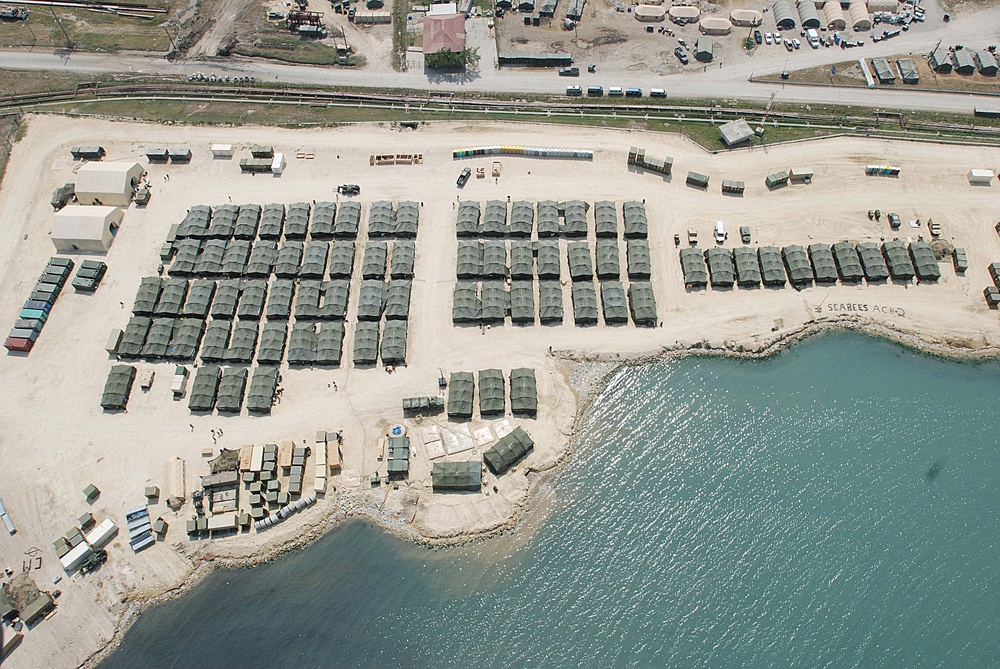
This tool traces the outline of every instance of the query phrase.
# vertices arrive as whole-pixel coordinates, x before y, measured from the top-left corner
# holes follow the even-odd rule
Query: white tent
[[[730,14],[730,20],[734,26],[759,26],[762,22],[762,14],[758,11],[746,9],[735,9]]]
[[[54,214],[51,238],[57,252],[65,253],[84,252],[104,253],[109,250],[114,239],[115,232],[122,222],[125,213],[118,207],[69,205]]]
[[[76,176],[76,193],[79,203],[86,204],[126,206],[131,202],[134,190],[142,179],[144,171],[140,163],[116,162],[107,163],[101,162],[90,162],[80,167]]]
[[[732,26],[729,21],[720,17],[706,17],[701,20],[699,26],[700,31],[704,34],[711,35],[727,35],[731,32]]]
[[[700,10],[698,7],[681,5],[675,5],[670,8],[668,12],[671,17],[685,19],[689,22],[697,19],[700,15]]]
[[[648,22],[663,21],[666,14],[666,8],[660,6],[643,4],[636,7],[633,13],[635,17],[638,21]]]

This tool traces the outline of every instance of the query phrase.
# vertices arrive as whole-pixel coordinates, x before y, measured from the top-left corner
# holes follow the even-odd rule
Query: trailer
[[[689,170],[686,180],[687,185],[693,186],[698,188],[707,189],[709,185],[709,177],[705,175]]]
[[[85,536],[86,542],[91,545],[94,549],[100,549],[110,541],[118,532],[118,526],[109,518],[98,525]]]
[[[84,540],[59,559],[64,570],[69,573],[76,571],[79,567],[93,552],[91,546]]]
[[[211,152],[214,158],[231,158],[234,154],[233,144],[213,144],[211,147]]]
[[[804,183],[811,183],[814,175],[814,170],[810,167],[794,167],[787,170],[790,180],[794,182],[797,181],[801,181]]]
[[[990,185],[995,175],[993,171],[988,169],[971,169],[967,176],[969,183],[973,185]]]
[[[743,194],[745,190],[745,184],[743,181],[733,180],[723,180],[722,187],[722,193]]]
[[[765,184],[769,190],[781,185],[787,185],[789,178],[789,173],[785,170],[768,175],[765,180]]]

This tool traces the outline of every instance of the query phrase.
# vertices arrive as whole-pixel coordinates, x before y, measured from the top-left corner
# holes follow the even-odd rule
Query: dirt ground
[[[190,576],[203,561],[219,556],[246,559],[330,526],[326,519],[361,510],[399,529],[433,538],[485,532],[502,527],[527,504],[528,470],[544,470],[562,459],[571,439],[577,399],[567,382],[574,360],[642,356],[705,342],[712,346],[759,347],[816,320],[860,319],[929,340],[974,349],[1000,346],[1000,321],[982,300],[988,264],[1000,258],[1000,239],[993,228],[997,187],[970,187],[965,176],[969,169],[1000,166],[1000,150],[858,139],[837,139],[712,155],[676,136],[575,127],[444,123],[403,131],[380,125],[305,131],[252,127],[187,127],[31,116],[25,138],[15,145],[0,195],[0,209],[11,223],[0,230],[0,323],[11,324],[52,250],[50,192],[74,176],[69,146],[99,144],[108,150],[108,160],[140,160],[147,145],[189,146],[195,154],[191,165],[148,166],[154,197],[147,208],[131,206],[106,260],[110,271],[93,297],[65,291],[31,354],[0,356],[0,375],[8,392],[0,413],[0,493],[19,533],[0,537],[0,566],[17,567],[24,551],[38,547],[45,562],[34,577],[41,587],[62,589],[57,613],[30,633],[4,667],[75,667],[113,638],[131,603],[169,591]],[[377,199],[422,201],[406,365],[389,374],[377,368],[283,369],[281,401],[269,417],[191,415],[185,402],[172,401],[168,384],[174,364],[136,363],[157,375],[148,393],[134,387],[126,414],[104,414],[98,403],[112,360],[103,350],[110,330],[124,326],[141,277],[156,274],[158,250],[168,230],[194,204],[293,202],[336,198],[333,188],[342,181],[361,184],[364,209]],[[454,327],[450,321],[457,249],[455,230],[456,199],[504,199],[645,199],[650,222],[652,280],[661,327],[574,327],[569,284],[564,285],[565,322],[555,326]],[[189,491],[207,469],[202,450],[289,439],[311,442],[317,429],[344,431],[343,468],[318,504],[271,531],[191,542],[183,532],[192,504],[175,514],[159,501],[149,511],[171,522],[165,541],[135,556],[129,552],[125,530],[109,545],[110,561],[92,577],[65,577],[50,546],[86,510],[124,526],[124,510],[142,502],[144,485],[163,485],[165,462],[178,456],[186,460]],[[738,226],[750,225],[755,245],[926,237],[926,229],[909,227],[910,219],[940,222],[945,239],[968,250],[971,269],[961,276],[945,261],[937,284],[834,285],[805,288],[685,290],[673,236],[694,227],[707,247],[715,220],[725,221],[729,248],[739,245]],[[420,432],[428,423],[402,419],[401,398],[436,393],[438,372],[521,367],[536,368],[541,403],[537,420],[506,419],[527,428],[537,448],[516,472],[487,479],[480,495],[434,495],[428,487],[431,463]],[[474,179],[461,191],[454,184],[461,167],[489,167],[490,160],[453,161],[453,148],[520,143],[595,150],[592,163],[504,157],[501,178]],[[407,426],[415,449],[409,483],[372,489],[368,477],[384,470],[378,438],[397,421]],[[242,157],[250,144],[270,144],[290,157],[282,177],[241,175],[236,160],[212,160],[208,147],[217,142],[235,143]],[[673,156],[674,177],[628,171],[625,155],[631,145],[643,146],[651,157]],[[775,170],[802,165],[814,167],[815,181],[768,192],[763,178]],[[369,166],[371,152],[423,153],[423,165]],[[898,212],[905,224],[895,235],[865,215],[872,208]],[[865,163],[901,165],[899,179],[864,177]],[[708,193],[683,185],[687,169],[712,178]],[[722,178],[746,180],[743,198],[721,194]],[[91,482],[103,491],[91,507],[80,492]],[[353,323],[360,277],[354,279],[347,323]],[[446,459],[463,460],[481,455],[480,447]],[[353,343],[353,325],[343,346],[349,361]],[[498,426],[477,416],[470,429]],[[314,153],[312,161],[295,159],[298,151]],[[434,420],[446,429],[458,429],[441,416]]]

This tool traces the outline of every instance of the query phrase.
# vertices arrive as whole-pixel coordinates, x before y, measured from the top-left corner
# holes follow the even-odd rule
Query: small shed
[[[711,62],[714,57],[714,43],[712,39],[706,36],[701,36],[696,42],[694,54],[696,59],[701,62]]]
[[[133,194],[143,177],[144,170],[139,163],[115,162],[108,163],[100,162],[91,162],[81,166],[77,173],[76,190],[78,201],[82,204],[126,206],[131,202]]]
[[[686,182],[687,184],[698,188],[707,189],[709,184],[709,177],[705,175],[691,171],[689,171],[687,175]]]
[[[113,206],[93,206],[69,205],[54,214],[53,218],[51,238],[57,252],[64,253],[84,252],[105,253],[110,249],[115,235],[123,220],[124,214],[121,208]]]
[[[944,46],[938,46],[928,57],[928,63],[931,69],[939,73],[946,74],[952,72],[952,63],[950,57],[950,53]]]
[[[919,76],[914,61],[908,58],[901,58],[897,60],[897,67],[900,77],[904,84],[915,84],[919,83]]]
[[[29,629],[42,620],[51,611],[55,608],[54,598],[47,592],[40,592],[38,596],[32,601],[20,612],[20,616],[23,622],[27,625]]]
[[[963,49],[952,52],[952,62],[954,71],[959,74],[968,75],[974,74],[975,70],[975,62],[969,51]]]
[[[720,17],[707,17],[700,20],[699,27],[700,32],[706,35],[729,35],[732,29],[732,24],[728,21]]]
[[[728,147],[733,147],[749,141],[753,136],[752,130],[744,119],[740,118],[726,123],[719,127],[722,141]]]
[[[996,76],[998,72],[998,63],[994,54],[987,50],[975,51],[974,59],[977,67],[980,73],[986,76]]]

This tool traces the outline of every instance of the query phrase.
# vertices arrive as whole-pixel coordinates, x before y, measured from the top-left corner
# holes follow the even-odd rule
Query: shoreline
[[[1000,347],[988,346],[983,349],[968,349],[931,341],[919,334],[854,317],[813,321],[754,349],[716,348],[693,344],[682,348],[663,349],[659,352],[633,355],[611,361],[587,358],[580,360],[567,356],[558,359],[575,364],[569,375],[578,402],[572,432],[563,456],[553,465],[541,471],[532,471],[527,498],[505,525],[484,532],[447,537],[425,537],[408,525],[363,508],[347,511],[339,507],[326,516],[303,527],[305,533],[293,542],[270,548],[248,558],[215,557],[201,560],[190,575],[180,585],[156,596],[132,600],[119,620],[114,638],[80,665],[81,669],[92,669],[119,647],[125,634],[145,610],[185,595],[213,571],[220,569],[251,569],[278,559],[288,553],[308,548],[349,521],[368,522],[387,534],[427,549],[450,548],[484,542],[518,530],[525,514],[531,511],[538,488],[560,473],[572,458],[579,422],[614,374],[624,367],[634,367],[665,362],[691,356],[712,356],[764,361],[816,336],[835,333],[855,333],[888,341],[920,354],[960,363],[981,363],[1000,358]]]

